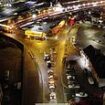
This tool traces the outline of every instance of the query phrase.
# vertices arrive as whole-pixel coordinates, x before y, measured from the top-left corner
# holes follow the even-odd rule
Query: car
[[[67,79],[69,80],[72,76],[71,75],[67,75]]]
[[[54,77],[55,76],[52,75],[48,76],[48,79],[54,79]]]
[[[53,75],[54,73],[55,72],[51,69],[50,69],[47,71],[48,75]]]
[[[80,92],[75,94],[77,98],[78,97],[88,97],[88,94],[84,92]]]
[[[54,84],[55,83],[54,79],[49,79],[48,82],[50,84]]]
[[[55,92],[51,92],[50,95],[50,101],[56,100],[56,93]]]
[[[67,79],[73,81],[71,80],[75,80],[75,76],[67,75]]]
[[[51,29],[52,34],[54,35],[58,33],[60,30],[61,32],[61,30],[65,25],[65,20],[64,20],[60,21],[60,23],[58,25]]]
[[[51,56],[50,54],[44,53],[44,59],[48,68],[50,69],[52,67]]]
[[[52,66],[52,64],[50,60],[45,62],[47,63],[46,64],[48,68],[51,68]]]
[[[79,89],[80,87],[79,83],[78,85],[77,83],[74,87],[74,88]]]
[[[49,89],[55,89],[55,84],[53,83],[49,83]]]
[[[72,88],[79,89],[80,87],[80,85],[70,84],[69,83],[68,88]]]
[[[50,54],[48,54],[44,52],[44,59],[45,61],[49,61],[51,58],[50,59]]]
[[[74,88],[74,84],[70,84],[69,83],[68,88]]]

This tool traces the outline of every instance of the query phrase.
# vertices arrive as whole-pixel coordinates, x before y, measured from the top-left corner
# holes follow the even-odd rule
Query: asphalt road
[[[59,39],[51,38],[50,39],[45,41],[33,40],[26,39],[24,42],[27,46],[28,50],[30,50],[33,54],[35,58],[36,62],[37,61],[40,71],[42,75],[43,91],[43,101],[45,102],[49,102],[49,95],[48,82],[48,78],[47,71],[48,69],[45,63],[43,57],[44,59],[44,52],[46,52],[50,53],[50,49],[53,48],[55,49],[56,54],[56,58],[54,59],[55,63],[54,61],[55,64],[53,68],[54,72],[55,76],[56,74],[57,80],[55,80],[56,85],[57,99],[58,102],[64,102],[63,90],[61,80],[62,64],[62,57],[63,59],[65,44],[64,46],[66,38],[64,37],[68,34],[66,34],[68,31],[67,32],[68,28],[64,29],[66,30],[61,30],[63,31],[57,34],[58,38]]]
[[[47,72],[48,68],[47,68],[45,63],[43,59],[44,57],[44,52],[49,52],[50,48],[55,48],[56,53],[55,64],[54,68],[53,68],[55,76],[56,74],[57,80],[54,82],[56,82],[56,86],[57,98],[57,102],[65,102],[63,92],[63,88],[61,79],[62,65],[62,60],[65,55],[65,50],[68,48],[65,48],[65,43],[68,38],[67,37],[68,33],[70,29],[69,27],[66,27],[62,30],[56,35],[58,37],[53,37],[47,40],[43,41],[37,40],[23,39],[23,34],[21,35],[20,36],[19,31],[16,31],[17,34],[16,35],[14,34],[8,34],[8,36],[13,37],[13,38],[18,40],[23,43],[26,47],[28,51],[31,54],[32,58],[33,61],[37,62],[39,69],[40,73],[39,78],[42,80],[40,86],[42,86],[41,91],[43,91],[43,102],[49,102],[49,94],[48,83],[48,79]],[[73,54],[72,50],[74,49],[74,46],[70,45],[70,49]],[[67,47],[67,42],[66,45]],[[69,42],[68,44],[70,44]],[[42,85],[43,83],[43,87]],[[27,87],[26,89],[28,89]]]

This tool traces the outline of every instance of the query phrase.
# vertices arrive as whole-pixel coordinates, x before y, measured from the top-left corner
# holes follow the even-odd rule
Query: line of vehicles
[[[56,89],[55,79],[55,75],[53,69],[53,63],[52,59],[53,59],[51,55],[51,53],[44,53],[44,60],[48,69],[47,74],[48,72],[48,84],[49,92],[50,102],[52,103],[56,103],[57,102]]]

